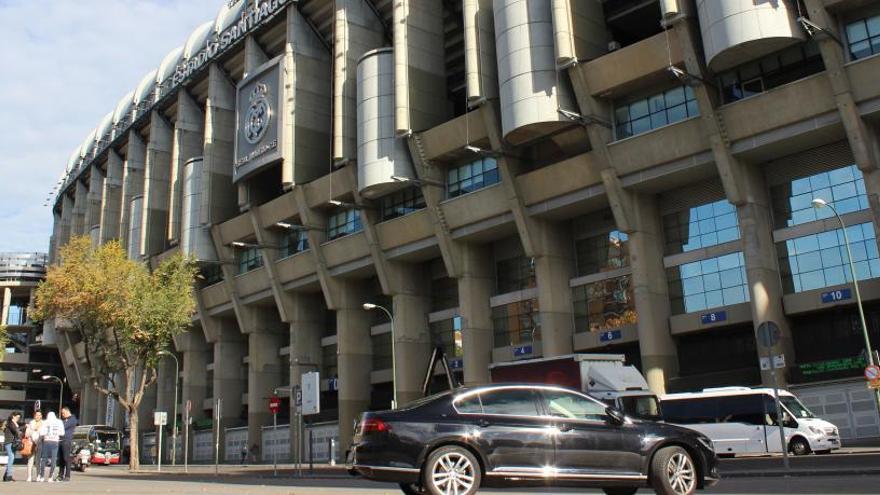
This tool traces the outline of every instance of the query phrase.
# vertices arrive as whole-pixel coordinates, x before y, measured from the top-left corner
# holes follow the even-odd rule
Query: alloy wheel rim
[[[462,495],[468,493],[474,485],[474,467],[468,458],[460,453],[450,452],[440,457],[434,464],[431,474],[433,485],[444,495]]]
[[[696,480],[695,471],[693,464],[689,457],[683,453],[675,453],[670,459],[667,464],[667,478],[674,492],[678,494],[683,495],[690,493],[693,489]]]

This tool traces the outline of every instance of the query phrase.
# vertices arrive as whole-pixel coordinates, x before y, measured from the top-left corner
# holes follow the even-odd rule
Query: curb
[[[828,469],[816,470],[808,470],[794,469],[787,471],[782,470],[762,471],[748,471],[720,472],[721,479],[736,478],[767,478],[790,477],[797,477],[808,476],[812,477],[831,476],[845,476],[880,475],[880,469],[876,468],[864,468],[866,469],[832,470]]]

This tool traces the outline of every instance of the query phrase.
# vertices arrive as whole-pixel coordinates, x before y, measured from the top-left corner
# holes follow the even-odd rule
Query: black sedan
[[[462,388],[425,398],[395,410],[364,413],[359,420],[347,458],[349,470],[371,480],[397,482],[405,494],[472,495],[483,485],[501,486],[514,481],[519,485],[535,482],[541,485],[597,487],[612,495],[633,494],[641,487],[653,487],[657,493],[667,495],[687,495],[718,481],[716,456],[710,440],[698,432],[661,423],[634,420],[580,392],[555,386],[502,384],[473,388]]]

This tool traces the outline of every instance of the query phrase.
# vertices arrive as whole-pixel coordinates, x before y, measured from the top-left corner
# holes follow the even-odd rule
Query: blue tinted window
[[[777,249],[784,290],[787,293],[794,293],[847,283],[852,281],[842,230],[838,229],[788,240],[777,244]],[[850,242],[857,275],[860,280],[880,277],[880,263],[874,229],[871,222],[848,227],[847,232]]]
[[[848,48],[853,60],[867,57],[875,54],[880,53],[880,15],[877,15],[856,21],[847,25],[846,29]]]
[[[500,179],[495,158],[484,158],[474,162],[452,168],[447,171],[447,193],[450,198],[478,190],[491,185],[498,183]]]
[[[361,231],[362,229],[359,213],[354,209],[349,209],[330,216],[328,222],[328,240],[331,240]]]
[[[834,216],[830,208],[814,209],[811,203],[813,199],[820,198],[834,205],[839,214],[845,214],[869,208],[862,174],[855,165],[852,165],[805,177],[794,179],[784,184],[771,188],[775,228],[784,228]]]
[[[249,248],[237,250],[237,254],[239,270],[239,274],[245,273],[263,266],[263,262],[262,257],[258,247],[250,247]]]
[[[666,246],[666,254],[675,254],[724,243],[740,239],[740,234],[735,206],[726,200],[714,202],[694,207],[687,210],[667,215],[663,218]]]
[[[699,115],[698,108],[692,88],[685,86],[680,86],[630,103],[617,106],[615,110],[616,138],[621,139],[639,134],[660,127]]]
[[[281,258],[292,256],[292,255],[309,249],[309,245],[307,233],[305,230],[292,230],[283,235],[281,242]]]
[[[689,263],[667,269],[671,305],[673,314],[689,313],[716,307],[731,305],[749,301],[749,293],[742,252],[735,252],[730,254]]]

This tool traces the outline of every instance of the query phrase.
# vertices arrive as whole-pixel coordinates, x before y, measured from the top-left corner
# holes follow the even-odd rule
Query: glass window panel
[[[649,100],[645,99],[634,102],[629,105],[629,112],[632,119],[637,119],[646,116],[649,112],[648,101]]]
[[[858,41],[864,40],[868,38],[867,23],[863,20],[859,20],[859,21],[852,23],[847,26],[847,38],[851,44]]]
[[[668,124],[665,112],[661,112],[652,114],[650,118],[651,120],[651,128],[657,128],[661,127]]]
[[[687,114],[689,117],[698,116],[699,114],[699,109],[698,104],[696,100],[689,100],[687,103]]]
[[[842,277],[849,281],[849,271],[842,231],[835,230],[807,236],[782,243],[777,243],[777,250],[781,266],[791,272],[793,284],[784,286],[786,293],[806,291],[843,283]],[[864,278],[872,278],[878,275],[871,267],[878,262],[878,257],[873,224],[865,223],[849,227],[847,231],[851,236],[851,246],[854,261],[862,267],[858,269],[864,273]],[[813,242],[799,242],[805,239],[815,239],[821,250],[793,253],[789,246],[798,245],[812,248]],[[858,235],[858,241],[852,238]]]
[[[651,121],[649,117],[645,117],[632,121],[632,131],[634,135],[642,133],[652,129],[651,125]]]
[[[669,273],[673,275],[692,269],[689,265],[700,265],[701,273],[695,276],[683,278],[680,286],[677,282],[669,284],[670,296],[672,303],[673,314],[698,311],[731,304],[736,304],[748,300],[748,292],[745,279],[743,258],[740,252],[668,269]],[[683,306],[677,303],[678,300],[683,300]]]
[[[663,111],[666,107],[666,103],[664,101],[664,96],[662,93],[657,95],[651,96],[648,100],[649,106],[649,110],[651,113],[655,113]]]
[[[701,268],[701,273],[706,274],[716,272],[719,270],[719,258],[710,258],[700,262]]]
[[[669,123],[673,123],[678,122],[687,118],[688,116],[688,111],[685,105],[678,105],[667,110],[667,119]]]
[[[866,21],[868,35],[872,37],[876,36],[880,36],[880,15],[879,15],[868,18]]]

